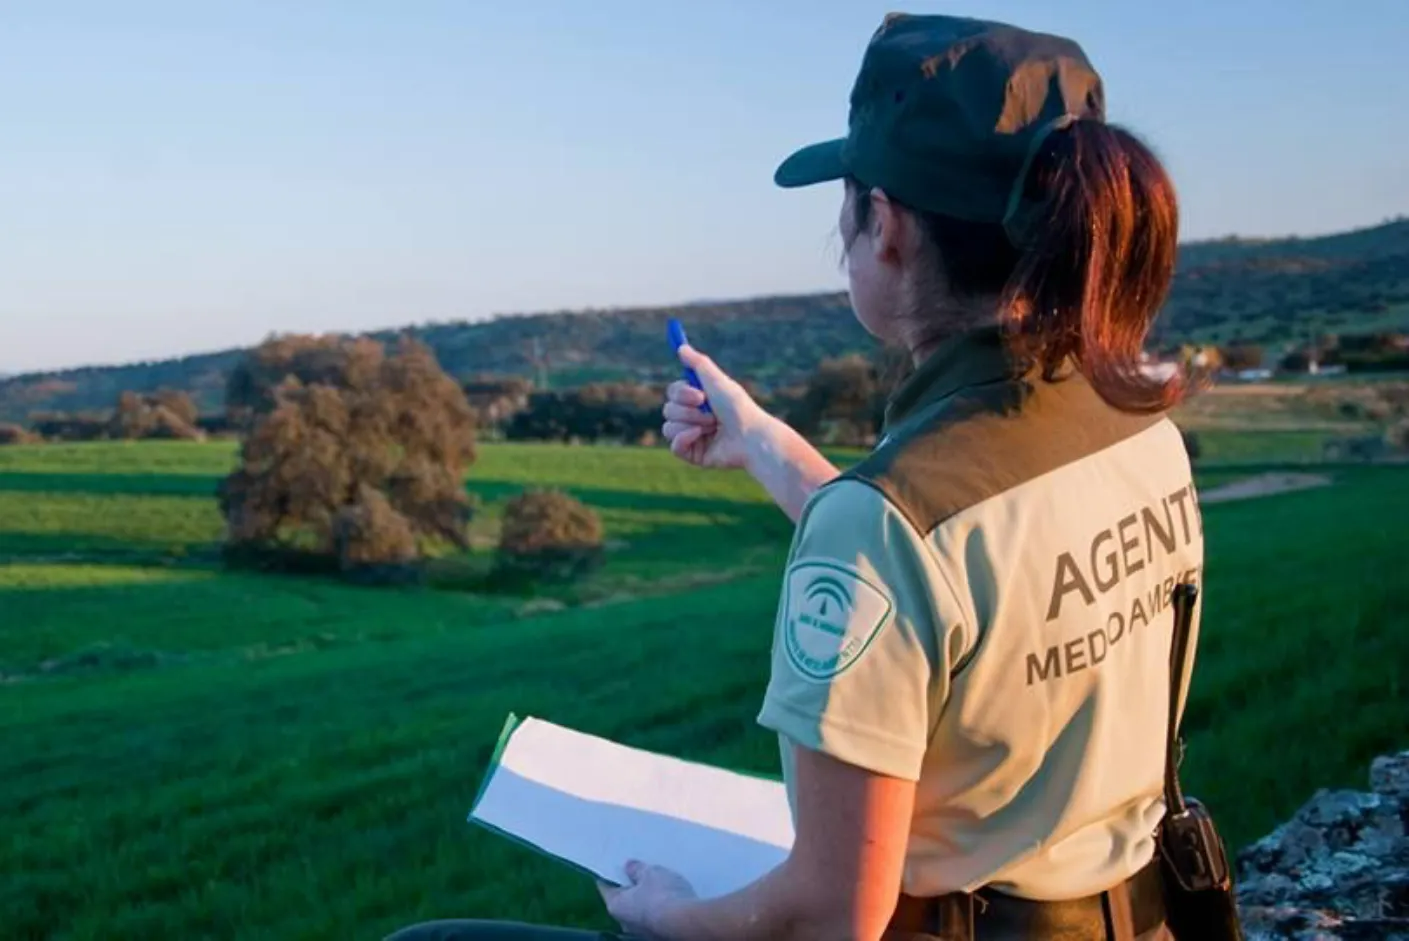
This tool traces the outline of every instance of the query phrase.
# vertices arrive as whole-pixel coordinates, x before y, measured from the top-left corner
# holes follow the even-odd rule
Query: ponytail
[[[957,300],[998,297],[1014,353],[1039,365],[1045,378],[1053,378],[1067,362],[1075,363],[1104,401],[1125,412],[1146,413],[1164,411],[1179,403],[1192,387],[1182,371],[1164,377],[1147,373],[1142,362],[1143,344],[1168,293],[1177,259],[1178,207],[1174,186],[1154,154],[1130,132],[1106,123],[1082,120],[1053,129],[1034,154],[1022,185],[1021,212],[1008,226],[913,210],[936,254],[947,292]],[[855,230],[869,225],[869,187],[852,178],[847,184],[855,191]],[[945,333],[953,325],[935,323],[936,333]]]
[[[1049,135],[1034,159],[1025,181],[1024,201],[1033,205],[1018,237],[1018,259],[1005,288],[1003,306],[1020,349],[1038,360],[1049,377],[1070,357],[1105,401],[1124,411],[1143,413],[1164,411],[1179,403],[1189,390],[1189,380],[1180,371],[1162,378],[1145,372],[1141,356],[1147,335],[1168,293],[1177,260],[1178,206],[1173,184],[1153,153],[1129,131],[1104,123],[1081,120]]]

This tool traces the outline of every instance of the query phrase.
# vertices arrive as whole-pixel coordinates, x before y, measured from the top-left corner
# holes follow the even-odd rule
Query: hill
[[[388,339],[403,331],[420,337],[432,345],[445,369],[463,377],[485,373],[546,376],[553,387],[573,386],[590,380],[627,378],[655,381],[674,375],[664,349],[664,322],[670,315],[685,318],[697,343],[716,353],[729,368],[766,388],[794,383],[811,371],[820,359],[868,348],[871,342],[852,318],[844,292],[697,303],[667,307],[578,311],[506,316],[486,321],[428,324],[374,335]],[[1409,328],[1409,218],[1325,237],[1260,240],[1230,238],[1182,245],[1175,283],[1157,329],[1156,343],[1244,341],[1278,346],[1303,341],[1321,333],[1355,333]],[[205,411],[221,408],[225,376],[243,351],[231,350],[157,362],[83,368],[0,379],[0,421],[21,421],[35,411],[76,411],[111,408],[121,390],[152,391],[164,386],[190,391]]]

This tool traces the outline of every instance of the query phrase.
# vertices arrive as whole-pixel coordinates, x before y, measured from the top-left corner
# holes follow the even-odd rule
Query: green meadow
[[[7,812],[0,848],[0,936],[7,938],[376,938],[413,920],[453,915],[563,921],[606,927],[593,886],[577,876],[464,821],[506,713],[533,714],[649,749],[773,773],[777,743],[753,721],[766,678],[773,612],[791,525],[743,475],[691,471],[660,450],[485,444],[466,484],[479,500],[473,552],[437,561],[426,588],[360,589],[324,580],[222,571],[215,486],[235,456],[230,443],[108,444],[0,448],[0,800]],[[1203,508],[1208,548],[1204,638],[1189,710],[1188,788],[1212,805],[1235,848],[1265,833],[1320,787],[1361,786],[1371,757],[1406,745],[1404,701],[1409,689],[1409,582],[1403,574],[1409,467],[1327,466],[1331,486]],[[563,487],[601,512],[609,540],[608,564],[584,584],[528,598],[484,591],[483,577],[503,501],[528,486]],[[1298,461],[1265,439],[1248,446],[1214,437],[1211,450],[1229,464],[1199,474],[1207,487],[1258,471],[1252,462]]]

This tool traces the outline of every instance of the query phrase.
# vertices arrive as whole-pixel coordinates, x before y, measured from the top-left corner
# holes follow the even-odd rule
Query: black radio
[[[1178,733],[1178,704],[1198,590],[1193,584],[1181,584],[1175,587],[1171,601],[1174,615],[1170,678],[1169,715],[1166,749],[1165,790],[1166,812],[1157,835],[1158,849],[1169,927],[1178,941],[1244,941],[1236,903],[1234,882],[1223,841],[1206,805],[1183,794],[1178,773],[1184,747]]]

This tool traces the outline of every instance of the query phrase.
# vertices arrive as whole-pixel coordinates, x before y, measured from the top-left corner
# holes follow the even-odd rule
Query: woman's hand
[[[665,403],[663,432],[675,456],[702,468],[745,468],[762,486],[791,520],[796,522],[814,491],[838,475],[838,469],[784,421],[767,413],[738,383],[723,372],[710,358],[686,345],[680,346],[679,360],[697,374],[704,391],[699,391],[681,380],[670,385]],[[707,397],[712,414],[700,410]]]
[[[609,913],[631,937],[651,939],[669,937],[670,926],[682,908],[696,900],[695,892],[684,878],[671,870],[632,861],[626,865],[626,873],[630,882],[627,886],[617,887],[599,883],[599,888]]]
[[[748,460],[749,437],[776,420],[765,412],[740,385],[720,369],[710,358],[685,344],[678,352],[683,365],[694,370],[704,388],[703,393],[681,380],[670,385],[663,411],[664,418],[663,433],[674,455],[694,465],[709,468],[744,468]],[[700,410],[707,397],[712,414]]]

